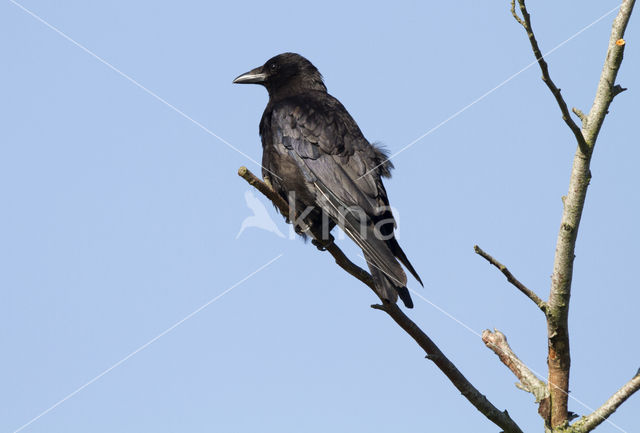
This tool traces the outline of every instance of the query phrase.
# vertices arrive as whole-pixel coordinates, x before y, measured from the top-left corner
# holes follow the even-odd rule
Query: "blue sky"
[[[11,2],[0,1],[1,52],[0,221],[0,430],[15,431],[186,317],[180,324],[24,428],[24,432],[279,432],[496,431],[496,427],[479,414],[385,315],[368,307],[377,300],[370,290],[336,267],[329,256],[288,235],[289,229],[268,203],[258,196],[284,237],[250,226],[237,237],[244,219],[253,214],[244,201],[249,186],[235,174],[241,164],[259,174],[259,167],[201,127],[208,129],[256,161],[262,157],[257,125],[268,96],[263,88],[230,84],[233,78],[282,51],[298,51],[322,71],[329,91],[343,102],[368,138],[397,152],[532,62],[533,57],[523,31],[510,16],[507,2],[322,2],[322,6],[297,2],[23,1],[19,3],[170,104],[164,104]],[[505,333],[517,354],[535,371],[546,374],[546,330],[542,314],[472,250],[476,243],[502,261],[528,286],[547,298],[560,213],[576,145],[536,67],[529,68],[394,158],[396,172],[386,186],[400,223],[400,242],[426,284],[410,286],[459,322],[418,298],[410,314],[477,387],[529,432],[543,429],[531,396],[513,387],[514,377],[481,342],[478,333],[494,326]],[[570,320],[572,352],[571,396],[590,407],[597,407],[637,371],[639,355],[637,307],[640,301],[637,278],[640,208],[637,171],[640,150],[634,129],[640,109],[636,16],[632,18],[619,82],[630,90],[616,97],[598,142],[592,166],[593,175],[578,243]],[[553,77],[570,105],[589,110],[607,46],[613,13],[556,50],[548,59]],[[533,24],[545,53],[619,4],[609,0],[597,2],[530,2]],[[636,395],[610,419],[625,432],[637,431],[640,400]],[[580,415],[591,412],[574,399],[569,408]],[[344,240],[344,250],[359,262],[357,249]],[[233,286],[230,291],[195,314],[189,315]],[[605,422],[598,432],[621,431]]]

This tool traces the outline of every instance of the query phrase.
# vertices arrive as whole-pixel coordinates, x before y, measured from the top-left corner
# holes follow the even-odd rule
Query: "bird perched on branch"
[[[422,285],[420,278],[396,240],[394,230],[396,225],[381,178],[388,177],[393,166],[382,149],[368,142],[352,117],[337,99],[328,94],[320,72],[309,60],[295,53],[284,53],[271,58],[265,64],[237,77],[233,83],[250,83],[263,85],[269,93],[269,101],[261,119],[259,128],[263,149],[263,178],[271,184],[274,190],[286,200],[304,224],[298,222],[298,227],[311,226],[311,233],[323,233],[321,241],[332,239],[329,233],[336,224],[362,249],[379,295],[383,300],[396,303],[398,295],[408,309],[414,306],[406,285],[407,279],[400,261]]]

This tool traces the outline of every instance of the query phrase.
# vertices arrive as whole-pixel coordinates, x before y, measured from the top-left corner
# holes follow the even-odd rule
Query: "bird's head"
[[[322,76],[318,70],[310,61],[298,54],[292,53],[282,53],[270,59],[263,65],[241,75],[234,79],[232,83],[243,84],[261,84],[266,88],[271,96],[305,90],[315,90],[326,91]]]

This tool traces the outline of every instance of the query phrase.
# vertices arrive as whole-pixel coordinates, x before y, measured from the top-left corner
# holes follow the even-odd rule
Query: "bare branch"
[[[553,428],[567,426],[569,418],[567,404],[569,388],[570,354],[568,327],[568,314],[576,240],[590,178],[590,161],[597,136],[614,96],[619,93],[614,84],[621,63],[624,46],[623,35],[635,1],[631,0],[624,0],[617,17],[614,21],[608,50],[593,106],[587,116],[576,110],[573,111],[584,120],[582,132],[569,116],[566,104],[557,88],[550,78],[547,65],[543,58],[531,26],[530,16],[526,9],[525,0],[518,0],[522,18],[517,20],[525,28],[532,48],[543,74],[543,79],[554,96],[563,114],[563,118],[576,137],[579,147],[575,155],[570,181],[568,193],[564,200],[564,209],[556,246],[551,288],[547,308],[549,385],[551,398],[549,425]],[[515,0],[512,0],[512,13],[515,13]]]
[[[372,305],[373,308],[384,311],[404,330],[411,336],[426,353],[428,358],[443,372],[468,401],[490,420],[500,427],[507,433],[522,433],[522,431],[509,415],[507,411],[500,411],[482,394],[471,384],[457,368],[442,352],[432,340],[410,319],[403,312],[395,303],[389,303],[383,300],[381,305]],[[377,294],[373,280],[370,274],[349,260],[335,243],[318,241],[334,258],[337,264],[348,273],[355,277],[373,290]],[[284,216],[289,217],[289,204],[266,184],[245,167],[240,167],[237,174],[240,176],[264,195],[277,207]],[[312,235],[317,240],[323,239],[312,231]]]
[[[547,304],[548,357],[550,396],[550,416],[546,423],[552,428],[568,426],[569,416],[567,405],[569,388],[570,358],[570,350],[568,328],[568,315],[576,240],[590,178],[590,160],[597,137],[612,100],[622,89],[614,84],[622,60],[625,43],[623,37],[635,0],[624,0],[613,24],[607,53],[593,105],[589,113],[583,121],[582,132],[569,115],[567,106],[558,89],[550,78],[547,64],[543,58],[531,26],[530,16],[526,8],[525,0],[518,0],[522,18],[518,17],[515,11],[515,0],[511,0],[512,12],[520,24],[525,28],[532,48],[543,74],[543,79],[554,96],[562,112],[565,121],[574,134],[578,143],[571,174],[568,195],[563,199],[564,207],[560,228],[557,240],[550,294]]]
[[[474,250],[477,254],[484,258],[491,264],[499,269],[505,276],[509,282],[517,288],[537,305],[545,314],[547,306],[545,301],[538,297],[536,293],[529,289],[523,284],[502,264],[483,250],[478,245],[474,245]]]
[[[537,404],[550,395],[547,384],[536,376],[515,354],[510,347],[504,334],[497,330],[492,331],[486,329],[482,334],[482,340],[488,348],[492,350],[499,358],[514,374],[520,381],[516,386],[525,391],[532,393],[535,397]]]
[[[585,138],[590,147],[594,145],[611,103],[614,97],[626,89],[615,83],[620,66],[623,59],[624,49],[626,45],[624,38],[624,34],[636,0],[624,0],[618,13],[613,23],[606,57],[601,74],[593,104],[588,116],[588,126],[584,131]]]
[[[527,25],[526,24],[518,15],[515,9],[515,0],[512,0],[511,3],[511,12],[515,20],[520,24],[526,29],[527,29]]]
[[[252,186],[268,198],[280,212],[284,217],[289,218],[289,206],[285,199],[279,195],[266,183],[254,175],[250,170],[243,166],[238,169],[238,175],[247,181]]]
[[[408,318],[396,304],[385,303],[382,305],[371,306],[377,309],[384,311],[406,332],[411,336],[426,353],[426,357],[432,361],[449,379],[456,388],[460,391],[462,395],[492,422],[500,427],[506,432],[521,432],[519,426],[512,420],[507,411],[500,411],[482,394],[471,384],[457,368],[441,351],[436,345],[412,320]]]
[[[592,413],[583,417],[572,425],[572,432],[577,433],[586,433],[592,430],[607,419],[610,415],[616,411],[618,407],[628,399],[633,394],[640,389],[640,369],[633,378],[615,393],[599,408]]]
[[[511,0],[511,12],[514,17],[525,29],[533,52],[542,72],[542,79],[553,95],[562,113],[562,118],[573,133],[580,148],[585,155],[589,154],[590,150],[579,126],[574,121],[570,115],[567,104],[561,94],[561,89],[558,88],[551,79],[547,64],[540,49],[536,38],[532,28],[530,17],[525,4],[525,0],[518,0],[519,7],[523,18],[519,17],[515,9],[515,0]]]

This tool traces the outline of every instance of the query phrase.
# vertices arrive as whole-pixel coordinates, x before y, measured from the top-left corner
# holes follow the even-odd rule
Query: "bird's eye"
[[[271,71],[276,71],[278,68],[278,64],[276,63],[271,63],[269,67]]]

